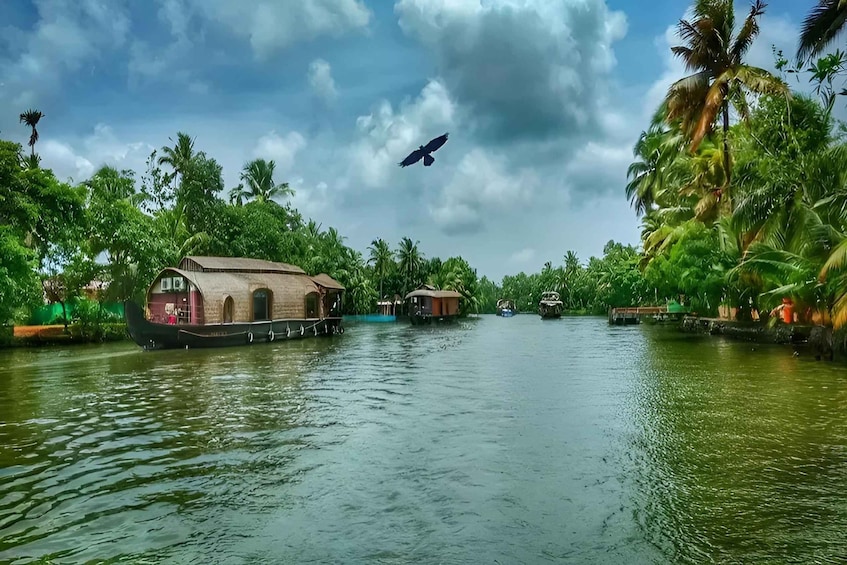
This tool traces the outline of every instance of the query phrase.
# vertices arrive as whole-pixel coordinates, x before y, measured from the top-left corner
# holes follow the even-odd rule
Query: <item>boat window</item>
[[[232,298],[228,296],[224,302],[223,308],[222,323],[233,323],[234,302]]]
[[[308,318],[314,318],[318,317],[318,293],[308,293],[305,298],[306,316]]]
[[[272,308],[272,293],[267,289],[259,289],[253,292],[253,320],[258,321],[269,320]]]

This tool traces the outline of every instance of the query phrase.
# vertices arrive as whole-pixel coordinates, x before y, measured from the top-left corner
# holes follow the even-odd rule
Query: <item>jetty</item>
[[[608,318],[609,324],[616,325],[632,325],[640,323],[643,318],[648,317],[656,321],[680,320],[684,315],[688,314],[688,310],[682,306],[677,302],[672,300],[666,306],[622,307],[610,308]]]

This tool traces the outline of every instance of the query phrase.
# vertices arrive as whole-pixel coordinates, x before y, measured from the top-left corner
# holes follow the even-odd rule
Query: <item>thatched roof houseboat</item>
[[[407,294],[406,297],[410,321],[414,325],[430,324],[434,322],[443,323],[453,321],[459,317],[459,300],[463,297],[459,292],[448,290],[439,290],[429,285],[422,285],[420,288]]]
[[[344,287],[326,274],[309,276],[299,267],[289,264],[246,258],[187,256],[175,267],[163,269],[150,285],[146,299],[146,308],[143,313],[134,305],[126,307],[129,330],[137,344],[147,348],[228,345],[258,341],[272,341],[281,335],[288,337],[334,333],[341,331],[341,303]]]

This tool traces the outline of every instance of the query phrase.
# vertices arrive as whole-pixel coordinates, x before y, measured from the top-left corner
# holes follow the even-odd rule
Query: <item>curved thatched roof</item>
[[[263,273],[273,273],[306,274],[304,270],[298,266],[282,263],[250,258],[232,257],[198,256],[186,256],[180,261],[179,268],[192,271],[202,270],[208,272],[215,271],[222,272],[235,272],[244,273],[248,272]]]
[[[423,296],[437,298],[462,298],[462,296],[459,292],[448,290],[440,290],[418,289],[407,294],[406,299],[417,296]]]
[[[323,273],[310,277],[314,282],[323,287],[328,289],[341,290],[345,290],[345,287],[325,273]]]
[[[286,291],[291,291],[294,285],[302,290],[302,295],[319,291],[313,280],[306,276],[287,275],[283,273],[215,272],[188,271],[176,268],[168,268],[163,271],[172,271],[182,276],[195,285],[204,297],[211,298],[232,294],[240,291],[249,292],[253,289],[262,288],[267,288],[277,294],[282,294]]]

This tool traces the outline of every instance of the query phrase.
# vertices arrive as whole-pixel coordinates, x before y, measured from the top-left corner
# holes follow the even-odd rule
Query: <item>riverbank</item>
[[[62,325],[0,326],[0,347],[37,347],[51,345],[68,345],[123,341],[128,339],[125,323],[112,323],[89,326],[80,324]]]
[[[812,325],[776,323],[772,325],[755,322],[747,322],[689,316],[685,316],[679,325],[682,331],[694,333],[705,333],[724,336],[735,340],[786,345],[791,345],[797,355],[811,355],[818,359],[832,360],[837,356],[841,358],[847,356],[847,343],[842,332],[833,333],[832,328]]]

